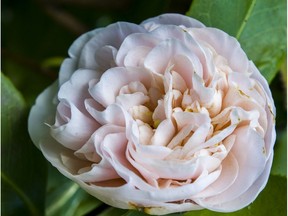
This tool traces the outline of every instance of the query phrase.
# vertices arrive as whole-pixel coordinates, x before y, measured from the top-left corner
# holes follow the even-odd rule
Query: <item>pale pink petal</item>
[[[116,59],[117,50],[115,47],[108,45],[102,46],[104,47],[99,48],[95,54],[95,60],[97,60],[97,65],[98,63],[97,70],[95,71],[99,71],[99,74],[101,74],[101,72],[104,72],[110,68],[115,67],[116,65],[115,59]]]
[[[218,204],[227,202],[235,199],[244,193],[248,188],[252,186],[262,173],[266,165],[266,157],[263,153],[264,142],[262,138],[253,130],[248,127],[241,127],[234,132],[236,135],[236,139],[231,151],[235,157],[237,161],[239,166],[239,170],[238,175],[235,181],[227,190],[220,194],[216,196],[205,199],[206,207],[211,206],[209,207],[217,206]]]
[[[152,49],[147,47],[141,46],[137,47],[135,47],[135,48],[129,51],[125,57],[124,62],[124,66],[129,67],[143,67],[145,59],[147,55],[151,50]]]
[[[86,167],[85,169],[83,168],[78,171],[80,173],[77,175],[75,175],[76,178],[84,182],[88,182],[86,183],[93,182],[98,182],[109,181],[114,179],[118,179],[120,178],[116,171],[114,169],[110,164],[109,162],[102,160],[99,164],[92,164],[91,167]]]
[[[273,153],[272,152],[271,156],[267,162],[265,168],[263,172],[259,177],[247,191],[237,198],[236,199],[223,204],[221,204],[220,208],[214,210],[219,211],[228,212],[237,211],[237,210],[245,207],[254,201],[262,190],[263,190],[267,183],[269,177],[272,164]]]
[[[60,67],[59,76],[59,86],[60,86],[64,83],[68,81],[74,72],[78,69],[77,66],[78,63],[76,59],[66,58],[62,63]]]
[[[193,135],[191,136],[185,144],[183,148],[183,153],[187,153],[192,149],[196,147],[194,146],[198,146],[204,143],[207,137],[211,127],[211,124],[208,123],[204,124],[206,123],[202,124],[195,130],[194,131]]]
[[[169,119],[165,119],[167,120],[162,121],[157,128],[154,135],[151,140],[151,144],[154,145],[166,146],[172,138],[174,136],[175,132],[175,128],[172,121]]]
[[[173,86],[172,87],[173,89],[177,89],[178,90],[182,93],[184,93],[185,92],[187,88],[186,83],[182,76],[178,73],[174,71],[172,71]]]
[[[156,126],[157,126],[157,122],[159,122],[159,123],[165,119],[166,119],[164,104],[164,100],[162,99],[163,100],[158,100],[158,104],[153,113],[153,117],[152,115],[155,125]]]
[[[142,105],[148,102],[149,102],[149,97],[141,92],[135,92],[137,93],[129,94],[123,94],[116,97],[116,99],[115,103],[119,104],[121,106],[126,110],[128,110],[134,106],[137,106]]]
[[[249,64],[249,71],[253,72],[252,73],[251,78],[255,78],[259,83],[261,83],[262,88],[265,90],[265,94],[267,94],[267,102],[270,107],[272,112],[275,116],[276,112],[276,110],[272,96],[271,92],[269,88],[269,85],[267,81],[261,74],[252,61],[250,61]]]
[[[128,36],[125,39],[121,45],[117,54],[116,58],[116,62],[118,66],[123,66],[125,65],[124,62],[126,55],[131,51],[133,51],[138,48],[141,47],[141,49],[145,48],[149,50],[150,49],[157,45],[160,41],[159,39],[155,37],[150,34],[139,33],[135,33]]]
[[[194,19],[187,16],[182,15],[178,14],[174,14],[170,13],[172,14],[165,14],[152,18],[148,19],[141,23],[142,27],[143,26],[150,31],[154,29],[159,26],[164,25],[169,25],[184,26],[188,28],[201,28],[205,27],[202,23],[197,20]]]
[[[37,97],[35,105],[32,107],[28,118],[28,131],[32,140],[35,145],[39,148],[39,144],[40,140],[45,139],[45,137],[50,137],[50,127],[47,125],[53,125],[55,121],[55,117],[57,104],[57,97],[56,97],[58,89],[58,83],[56,80],[51,86],[46,89]]]
[[[254,110],[259,112],[259,114],[260,118],[258,120],[260,128],[261,126],[260,130],[264,133],[266,132],[268,124],[267,113],[268,112],[264,110],[264,107],[261,107],[259,104],[242,94],[242,92],[235,88],[231,87],[228,91],[223,99],[223,107],[232,107],[236,106],[237,107],[241,107],[242,109],[250,111],[250,110]]]
[[[105,107],[106,107],[111,104],[112,104],[116,101],[116,97],[119,93],[121,87],[127,85],[131,82],[135,81],[139,81],[146,86],[150,86],[149,85],[151,81],[151,74],[148,72],[138,68],[129,68],[115,67],[117,68],[112,68],[105,72],[98,83],[95,85],[91,85],[89,89],[89,91],[91,95],[94,99]]]
[[[195,126],[191,124],[187,125],[186,125],[180,129],[176,135],[174,136],[173,137],[169,143],[168,142],[167,147],[173,149],[178,146],[181,146],[184,140],[189,134],[191,134],[192,131],[195,130]]]
[[[68,51],[68,53],[71,58],[66,58],[63,62],[60,68],[59,77],[59,84],[61,85],[65,82],[69,80],[72,75],[78,68],[78,59],[81,53],[81,51],[87,42],[95,35],[103,30],[103,28],[99,28],[86,33],[77,38],[70,47]]]
[[[119,49],[120,45],[127,36],[133,33],[142,32],[147,32],[144,28],[138,25],[132,24],[133,23],[117,22],[119,23],[112,24],[98,32],[83,46],[80,56],[78,66],[80,68],[91,69],[96,70],[100,72],[104,72],[109,65],[105,65],[105,68],[102,61],[96,58],[99,54],[96,54],[101,51],[101,48],[107,45],[116,48],[114,49]]]
[[[202,105],[206,107],[207,106],[209,107],[214,102],[214,98],[216,94],[216,90],[214,88],[210,88],[206,87],[203,79],[196,73],[194,73],[192,78],[193,86],[193,94],[195,94],[198,96],[199,102]]]
[[[220,160],[211,156],[205,156],[197,158],[195,161],[183,160],[165,160],[148,158],[142,155],[141,152],[137,152],[134,148],[130,147],[128,150],[132,158],[139,166],[140,170],[138,169],[143,175],[142,170],[144,170],[146,174],[146,178],[159,178],[179,180],[194,179],[198,178],[201,174],[201,173],[205,171],[212,172],[217,169],[221,162]],[[187,172],[183,172],[184,169]],[[149,174],[147,177],[147,173]]]
[[[220,194],[229,188],[235,181],[238,175],[238,169],[239,169],[238,165],[237,160],[233,154],[231,152],[225,159],[221,164],[222,167],[220,176],[218,178],[215,182],[210,185],[204,190],[195,196],[193,196],[194,201],[200,199],[201,205],[205,206],[205,198],[208,197],[214,196]],[[201,202],[203,200],[200,198],[204,198],[204,202]]]
[[[85,105],[87,110],[92,117],[98,122],[103,125],[108,124],[118,125],[121,126],[125,126],[125,121],[124,116],[122,112],[122,109],[116,104],[112,104],[108,106],[105,110],[99,110],[95,101],[90,99],[89,101],[89,99],[85,101]]]
[[[190,89],[191,87],[192,89],[192,76],[195,70],[193,64],[187,56],[183,55],[176,55],[178,56],[174,56],[173,66],[173,70],[177,72],[182,77],[185,82],[185,87]],[[201,73],[201,71],[198,70],[198,73]]]
[[[248,71],[249,63],[247,56],[241,48],[239,43],[235,38],[230,36],[224,32],[220,30],[213,28],[196,28],[191,31],[192,33],[193,31],[192,36],[194,37],[198,40],[203,42],[203,47],[207,43],[220,55],[221,55],[226,58],[229,64],[229,65],[233,71],[241,72],[245,72]]]
[[[198,128],[200,125],[210,123],[211,120],[210,119],[208,115],[203,113],[185,112],[175,112],[174,114],[173,112],[173,117],[174,117],[177,124],[177,126],[178,130],[179,130],[185,126],[188,125],[192,125],[194,129]]]
[[[93,30],[81,35],[80,37],[79,37],[73,42],[68,51],[69,56],[73,58],[79,58],[80,55],[83,49],[87,43],[91,38],[95,37],[95,35],[102,34],[102,31],[106,29],[104,28],[100,28]]]
[[[53,137],[60,143],[66,147],[75,150],[79,149],[89,139],[92,134],[99,126],[99,124],[91,118],[86,116],[82,113],[72,104],[68,102],[63,100],[58,104],[57,109],[57,115],[55,124],[51,128],[51,136]]]
[[[193,66],[195,67],[200,64],[198,64],[199,60],[191,50],[187,48],[184,43],[179,41],[180,40],[172,39],[168,39],[160,43],[154,48],[151,51],[146,57],[144,64],[145,67],[154,73],[164,74],[167,69],[168,68],[172,66],[173,68],[173,65],[174,57],[180,55],[185,56],[191,61]],[[203,69],[201,68],[195,68],[195,71],[200,71]]]
[[[61,86],[58,93],[58,99],[61,100],[63,99],[75,105],[81,112],[85,113],[86,111],[84,104],[84,100],[87,98],[91,98],[91,97],[88,91],[89,86],[88,84],[91,79],[97,79],[99,78],[99,74],[92,70],[80,70],[82,69],[75,71],[69,80],[63,84]]]

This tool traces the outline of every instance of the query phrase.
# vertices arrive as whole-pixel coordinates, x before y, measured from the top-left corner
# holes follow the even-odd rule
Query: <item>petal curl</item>
[[[80,53],[78,66],[79,68],[92,69],[98,71],[102,73],[110,66],[110,61],[114,61],[113,56],[114,55],[110,55],[109,65],[105,65],[103,68],[103,62],[101,62],[101,59],[96,59],[95,57],[102,47],[104,47],[107,45],[114,47],[115,49],[119,49],[120,46],[125,38],[129,35],[133,33],[142,32],[146,32],[146,30],[141,26],[130,23],[118,22],[119,23],[112,24],[104,28],[92,37],[82,48]]]
[[[61,100],[57,107],[57,113],[56,120],[55,124],[51,128],[51,136],[53,137],[60,143],[66,147],[75,150],[79,149],[89,139],[92,134],[100,125],[90,117],[86,116],[80,111],[72,104],[64,100]]]
[[[111,104],[113,104],[116,100],[116,96],[118,95],[121,88],[122,87],[129,84],[130,82],[139,81],[146,86],[148,86],[151,84],[151,80],[152,78],[150,73],[142,69],[136,68],[131,68],[115,67],[117,68],[112,68],[105,72],[98,83],[95,84],[90,86],[89,91],[91,95],[94,99],[105,107],[106,107]]]

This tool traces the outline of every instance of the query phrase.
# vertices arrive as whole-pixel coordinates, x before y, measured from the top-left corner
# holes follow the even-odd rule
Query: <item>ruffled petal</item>
[[[202,67],[201,69],[198,58],[195,55],[191,50],[187,48],[187,46],[178,40],[174,39],[169,39],[165,40],[160,43],[148,53],[144,62],[144,66],[148,69],[154,73],[159,74],[164,74],[166,70],[172,66],[173,66],[174,57],[178,56],[179,55],[186,56],[191,62],[195,69],[195,71],[202,71]],[[199,68],[196,68],[196,66],[199,66]]]
[[[83,146],[85,142],[89,139],[92,134],[99,126],[99,124],[91,118],[85,115],[78,110],[76,106],[64,100],[61,100],[57,107],[57,113],[56,120],[55,124],[51,128],[51,136],[53,137],[60,143],[69,149],[76,150]]]
[[[217,180],[204,190],[198,194],[193,197],[193,199],[200,202],[202,206],[205,206],[205,198],[213,196],[220,194],[229,188],[235,181],[238,175],[238,172],[239,168],[237,160],[234,155],[230,153],[221,164],[222,168],[221,170],[221,174]]]
[[[116,62],[118,66],[137,66],[135,65],[127,65],[123,63],[128,60],[125,59],[127,58],[127,54],[131,51],[135,52],[135,49],[140,48],[144,50],[145,52],[142,54],[146,53],[147,48],[149,50],[151,49],[159,43],[161,41],[157,38],[150,34],[139,33],[135,33],[128,36],[125,39],[121,45],[121,47],[120,47],[116,57]],[[144,54],[143,59],[145,56]]]
[[[221,208],[221,204],[228,202],[235,199],[239,197],[243,194],[250,188],[263,172],[266,165],[266,157],[263,153],[264,143],[263,139],[253,130],[248,127],[241,127],[234,132],[237,136],[234,144],[231,150],[237,161],[239,168],[238,176],[232,185],[228,189],[224,191],[220,194],[216,196],[205,198],[201,203],[205,203],[204,207],[214,209],[218,208],[220,211],[225,211],[225,207]],[[239,206],[238,210],[239,209],[244,206]],[[245,151],[242,150],[245,149]]]
[[[98,108],[98,104],[93,100],[91,99],[89,99],[85,101],[85,105],[87,110],[92,117],[98,122],[102,125],[110,124],[122,126],[125,126],[125,121],[124,116],[122,112],[122,109],[116,104],[112,104],[108,106],[105,110],[102,110]]]
[[[188,28],[201,28],[205,27],[202,23],[197,20],[194,19],[183,15],[178,14],[174,14],[170,13],[172,14],[165,14],[155,17],[148,19],[141,23],[141,25],[145,27],[148,31],[150,31],[162,25],[169,25],[184,26]]]
[[[131,82],[135,81],[139,81],[146,86],[148,86],[151,84],[151,80],[152,78],[150,73],[142,69],[136,68],[131,68],[115,67],[117,68],[112,68],[105,72],[98,83],[95,84],[90,86],[89,91],[91,95],[94,99],[105,107],[116,102],[116,97],[119,93],[121,87],[127,85]]]
[[[95,57],[99,55],[96,53],[101,52],[101,48],[107,45],[116,48],[114,49],[119,49],[120,46],[125,38],[129,35],[133,33],[142,32],[146,32],[146,30],[141,26],[130,23],[118,22],[119,23],[112,24],[106,27],[99,31],[85,44],[81,50],[79,58],[79,62],[78,66],[79,68],[92,69],[103,73],[107,67],[108,69],[112,61],[114,61],[113,56],[114,55],[110,55],[110,61],[107,61],[109,65],[103,65],[103,62],[101,62],[101,58],[99,59]]]
[[[95,79],[99,79],[99,74],[92,70],[81,70],[81,69],[74,72],[69,81],[65,82],[60,88],[58,94],[58,99],[61,100],[65,100],[72,104],[74,104],[81,112],[85,113],[86,111],[84,103],[84,100],[91,97],[88,91],[89,86],[88,84],[90,80]]]
[[[202,41],[203,46],[205,47],[205,44],[208,44],[215,49],[216,53],[226,58],[232,70],[238,72],[244,72],[248,71],[249,63],[247,56],[241,48],[239,42],[234,38],[222,31],[214,28],[210,28],[206,27],[208,28],[196,28],[191,31],[192,33],[193,31],[192,36],[196,38],[198,41]]]

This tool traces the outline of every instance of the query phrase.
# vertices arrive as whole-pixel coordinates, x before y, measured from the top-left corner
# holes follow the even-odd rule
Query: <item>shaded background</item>
[[[61,175],[45,161],[42,155],[33,145],[27,132],[27,115],[38,94],[55,80],[58,76],[59,66],[63,59],[67,57],[67,50],[75,39],[84,32],[119,21],[125,21],[139,23],[148,18],[169,12],[185,14],[190,8],[191,0],[2,0],[1,22],[2,26],[1,51],[1,72],[12,81],[8,86],[16,87],[15,91],[8,92],[11,96],[1,98],[2,103],[10,106],[2,106],[2,113],[13,113],[10,115],[1,117],[1,163],[1,170],[5,171],[5,175],[1,172],[2,176],[1,201],[2,206],[1,211],[3,215],[44,215],[44,208],[47,215],[98,215],[119,215],[127,211],[116,210],[105,205],[95,199],[93,199],[74,184]],[[277,109],[277,143],[287,143],[286,123],[287,117],[287,102],[286,98],[287,78],[287,63],[282,63],[279,72],[270,85]],[[282,179],[276,183],[271,183],[267,192],[281,197],[282,202],[274,204],[274,208],[283,208],[287,201],[286,192],[287,188],[286,179]],[[277,144],[274,151],[287,151],[287,146],[278,150]],[[14,179],[15,185],[6,181],[8,177]],[[31,207],[25,197],[35,202]],[[27,197],[20,193],[17,189],[26,192]],[[282,213],[286,216],[287,210],[283,209]],[[269,203],[262,200],[264,205]],[[281,159],[285,163],[287,158]],[[16,89],[22,94],[18,95]],[[1,89],[6,85],[1,84]],[[37,208],[32,207],[35,203]]]

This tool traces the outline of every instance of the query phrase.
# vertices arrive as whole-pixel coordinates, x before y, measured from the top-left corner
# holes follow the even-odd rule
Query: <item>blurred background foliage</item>
[[[236,1],[220,0],[211,1],[207,0],[193,0],[192,5],[190,0],[20,0],[2,0],[1,17],[2,31],[1,46],[1,113],[1,215],[43,215],[52,216],[97,215],[104,216],[123,215],[127,216],[146,215],[141,212],[116,209],[108,206],[87,194],[74,183],[64,177],[48,164],[42,155],[32,143],[27,132],[27,115],[38,94],[57,78],[60,64],[67,55],[68,48],[77,37],[87,31],[119,21],[138,23],[150,17],[169,12],[187,14],[200,20],[208,26],[218,27],[238,38],[248,55],[257,65],[266,78],[270,81],[270,85],[277,109],[276,125],[277,133],[277,141],[275,147],[275,157],[270,179],[266,188],[252,205],[238,212],[227,215],[287,215],[287,208],[287,107],[287,88],[286,15],[286,0],[264,0],[256,2],[255,0]],[[254,15],[254,19],[247,20],[247,28],[242,29],[242,24],[238,22],[241,17],[241,11],[245,15],[250,10],[256,14],[259,10],[269,12],[261,13],[265,18]],[[174,215],[198,215],[223,215],[204,210],[195,212]],[[261,35],[260,40],[253,41],[249,37],[257,32]],[[250,43],[257,43],[257,49],[251,49]],[[272,33],[265,31],[272,26]]]

